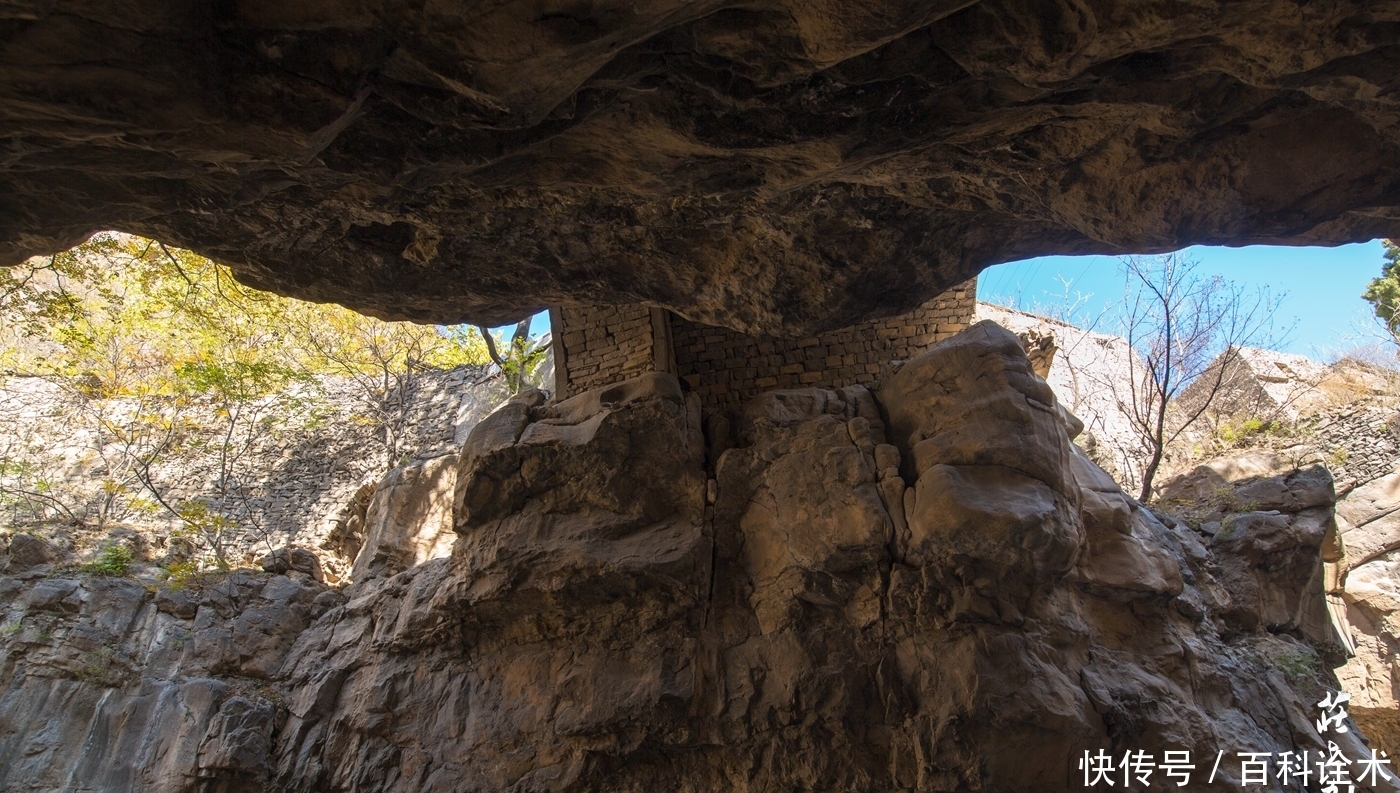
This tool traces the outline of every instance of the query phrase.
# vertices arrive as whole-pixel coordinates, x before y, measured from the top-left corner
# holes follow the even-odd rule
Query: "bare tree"
[[[358,405],[376,429],[377,441],[382,445],[384,470],[399,464],[412,399],[425,365],[425,341],[422,334],[400,326],[370,324],[366,323],[344,328],[325,329],[309,326],[303,330],[309,349],[317,355],[322,365],[354,386]],[[344,344],[346,332],[355,335],[354,344]]]
[[[309,323],[297,329],[304,357],[314,363],[315,369],[306,371],[311,383],[318,375],[329,374],[351,386],[357,411],[374,427],[376,442],[382,447],[384,471],[402,463],[407,447],[413,402],[427,372],[458,365],[463,356],[453,353],[468,349],[473,341],[465,332],[465,326],[439,328],[402,323],[382,323],[358,317],[343,317],[338,324],[330,325],[308,315]]]
[[[1275,346],[1279,338],[1272,319],[1283,295],[1271,295],[1265,287],[1250,291],[1220,276],[1197,273],[1197,263],[1179,253],[1155,257],[1131,257],[1124,260],[1125,298],[1122,311],[1123,335],[1136,355],[1129,356],[1129,375],[1124,382],[1125,393],[1116,394],[1121,408],[1147,452],[1140,480],[1139,500],[1148,500],[1167,448],[1211,409],[1228,385],[1230,375],[1240,362],[1242,348]],[[1193,397],[1187,405],[1176,405],[1177,397],[1190,385]]]

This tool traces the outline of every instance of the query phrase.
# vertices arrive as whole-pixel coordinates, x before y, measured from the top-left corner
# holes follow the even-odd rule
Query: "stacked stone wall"
[[[672,316],[671,327],[677,373],[710,410],[732,410],[754,395],[768,389],[812,386],[833,388],[875,382],[893,361],[905,360],[969,326],[975,309],[976,279],[957,286],[909,313],[873,322],[865,323],[804,339],[761,338]]]
[[[1397,399],[1390,397],[1370,400],[1361,403],[1341,406],[1306,419],[1300,424],[1299,432],[1305,445],[1312,448],[1325,459],[1337,482],[1339,491],[1378,479],[1395,471],[1400,460],[1400,447],[1396,435],[1400,428]]]
[[[217,446],[209,442],[214,427],[193,426],[190,441],[174,445],[151,465],[150,476],[171,503],[195,499],[236,520],[227,535],[228,547],[259,556],[271,546],[293,544],[318,549],[340,511],[363,485],[377,481],[391,465],[373,421],[367,416],[362,385],[344,378],[324,377],[291,393],[274,395],[262,411],[277,420],[273,429],[259,430],[245,449],[238,439],[239,457],[231,469],[232,480],[221,498],[216,483],[221,468]],[[13,471],[21,464],[34,470],[29,479],[43,479],[50,494],[80,518],[86,515],[94,498],[101,496],[103,480],[117,475],[112,468],[121,452],[100,429],[99,412],[118,417],[133,408],[122,397],[90,403],[72,390],[42,379],[15,377],[0,386],[0,457]],[[486,367],[466,366],[451,370],[421,372],[414,378],[400,431],[400,460],[429,459],[456,452],[470,427],[508,396],[502,378]],[[180,523],[162,509],[120,512],[114,519],[169,535]],[[32,509],[16,499],[7,499],[0,485],[0,528],[20,527],[33,519]],[[150,495],[136,481],[121,481],[123,493],[150,502]],[[194,405],[184,419],[195,423],[213,416],[212,409]]]
[[[597,387],[629,379],[654,369],[655,361],[653,325],[650,308],[638,305],[565,307],[561,309],[563,321],[564,366],[568,386],[567,394],[575,394]]]

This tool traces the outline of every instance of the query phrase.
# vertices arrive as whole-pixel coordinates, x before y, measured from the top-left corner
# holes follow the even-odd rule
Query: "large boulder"
[[[1075,448],[1072,458],[1073,475],[1081,491],[1081,517],[1085,530],[1085,551],[1072,573],[1071,578],[1110,597],[1130,598],[1181,595],[1184,587],[1180,561],[1172,552],[1169,532],[1155,516],[1124,494],[1107,474]]]
[[[913,566],[959,567],[964,560],[989,575],[1027,582],[1064,574],[1075,564],[1083,548],[1084,532],[1078,513],[1082,496],[1073,478],[1069,437],[1053,391],[1034,371],[1017,336],[986,320],[904,364],[881,387],[877,395],[888,416],[891,441],[904,453],[903,475],[915,485],[905,504],[908,535],[899,539],[902,557]]]
[[[276,748],[279,778],[291,790],[392,789],[410,765],[414,790],[558,789],[578,782],[595,754],[632,753],[645,735],[663,734],[684,718],[702,682],[697,640],[712,579],[712,542],[705,520],[706,492],[697,402],[684,399],[676,378],[657,374],[546,405],[538,392],[519,395],[473,429],[457,462],[455,525],[458,535],[452,555],[417,565],[395,576],[355,584],[350,601],[331,610],[302,636],[289,677],[290,714]],[[403,756],[401,746],[423,747],[413,760]]]
[[[428,560],[449,555],[455,538],[453,512],[458,462],[453,454],[425,460],[418,460],[390,471],[376,486],[368,502],[362,521],[363,541],[355,557],[351,578],[358,582],[377,576],[392,575]]]
[[[1342,556],[1334,509],[1336,499],[1331,473],[1320,463],[1298,468],[1271,453],[1246,452],[1211,460],[1161,484],[1159,502],[1185,518],[1181,524],[1193,540],[1210,546],[1215,560],[1202,579],[1202,592],[1213,600],[1213,608],[1231,629],[1252,630],[1262,626],[1272,631],[1295,630],[1323,646],[1346,646],[1345,627],[1325,602],[1328,565],[1336,566]]]
[[[19,533],[9,538],[7,558],[5,560],[6,570],[12,572],[24,571],[42,565],[54,563],[63,557],[61,550],[48,540],[31,534]]]

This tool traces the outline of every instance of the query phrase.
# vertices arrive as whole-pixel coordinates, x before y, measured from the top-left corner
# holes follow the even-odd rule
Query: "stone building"
[[[638,305],[570,307],[551,309],[551,320],[555,333],[555,391],[559,399],[651,371],[673,372],[712,412],[737,408],[748,398],[768,389],[814,386],[832,388],[875,382],[892,362],[904,360],[970,326],[975,307],[976,278],[950,289],[908,313],[800,339],[759,337],[694,322],[662,309]]]

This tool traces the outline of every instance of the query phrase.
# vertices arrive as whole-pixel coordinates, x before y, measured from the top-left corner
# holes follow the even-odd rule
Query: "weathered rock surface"
[[[1349,566],[1356,567],[1380,555],[1400,547],[1400,472],[1396,472],[1367,483],[1350,492],[1338,507],[1337,514],[1347,552]]]
[[[453,529],[453,502],[456,483],[456,455],[445,455],[425,460],[419,460],[392,470],[377,484],[368,500],[363,518],[363,537],[351,573],[352,580],[358,582],[379,576],[394,574],[431,559],[449,556],[455,536]]]
[[[453,517],[459,537],[451,555],[335,592],[281,575],[239,573],[204,593],[150,593],[131,583],[28,573],[1,578],[18,632],[0,631],[0,785],[17,790],[114,789],[144,773],[152,790],[197,790],[206,780],[228,790],[318,791],[1045,791],[1077,788],[1083,751],[1191,750],[1200,767],[1227,753],[1213,786],[1196,776],[1189,790],[1238,790],[1238,752],[1321,749],[1313,719],[1329,679],[1305,637],[1323,601],[1308,598],[1324,537],[1311,519],[1310,493],[1331,494],[1325,479],[1265,486],[1280,508],[1255,511],[1224,539],[1154,514],[1127,498],[1071,445],[1065,417],[1010,333],[985,323],[909,362],[874,394],[864,388],[768,392],[746,406],[729,448],[707,469],[698,408],[668,375],[652,375],[549,405],[526,393],[475,427],[458,463]],[[110,676],[87,677],[67,661],[90,633],[119,647]],[[1352,757],[1365,750],[1356,729],[1335,738]],[[38,631],[63,623],[63,641]]]
[[[1398,506],[1393,500],[1391,476],[1353,490],[1337,501],[1328,472],[1320,464],[1297,470],[1280,454],[1256,450],[1216,459],[1164,484],[1162,499],[1187,510],[1188,518],[1213,538],[1212,547],[1236,552],[1218,555],[1212,571],[1217,593],[1230,604],[1223,614],[1239,628],[1293,621],[1318,646],[1337,645],[1329,653],[1338,680],[1351,697],[1350,712],[1376,747],[1394,755],[1400,752],[1400,704],[1397,700],[1395,659],[1400,646],[1400,595],[1396,589],[1400,576],[1395,553],[1382,540],[1385,514]],[[1309,565],[1306,559],[1276,552],[1279,540],[1290,543],[1321,536],[1321,557]],[[1277,588],[1257,578],[1261,570],[1275,577],[1292,565],[1292,579],[1313,578],[1300,593]],[[1325,598],[1325,612],[1316,603],[1318,597]]]
[[[1355,654],[1337,674],[1354,698],[1356,718],[1392,754],[1400,752],[1400,532],[1396,511],[1400,509],[1400,475],[1392,473],[1355,488],[1338,503],[1337,513],[1343,549],[1335,589],[1342,600]]]
[[[154,793],[205,790],[254,793],[268,788],[268,756],[287,711],[274,684],[297,639],[323,610],[316,599],[329,590],[308,578],[239,571],[202,591],[165,591],[156,596],[134,580],[66,575],[0,577],[5,625],[0,633],[0,784],[6,791],[140,791]]]
[[[1225,604],[1219,610],[1228,625],[1237,630],[1298,628],[1304,636],[1323,646],[1339,641],[1325,602],[1325,564],[1340,561],[1342,544],[1333,510],[1336,500],[1331,475],[1323,465],[1279,470],[1274,455],[1243,454],[1206,463],[1187,474],[1163,484],[1161,500],[1187,506],[1187,519],[1216,553],[1211,572],[1217,594]],[[1297,547],[1317,547],[1318,553],[1313,559],[1296,554]],[[1295,586],[1279,587],[1279,580],[1293,581]]]
[[[749,331],[801,333],[910,309],[989,264],[1041,254],[1172,250],[1192,243],[1332,244],[1400,233],[1400,5],[1390,0],[1208,2],[1011,0],[921,2],[649,2],[442,4],[375,2],[153,4],[9,0],[0,12],[0,263],[65,249],[96,229],[117,228],[192,248],[233,266],[242,279],[265,288],[399,318],[504,324],[552,303],[648,301],[702,321]]]

